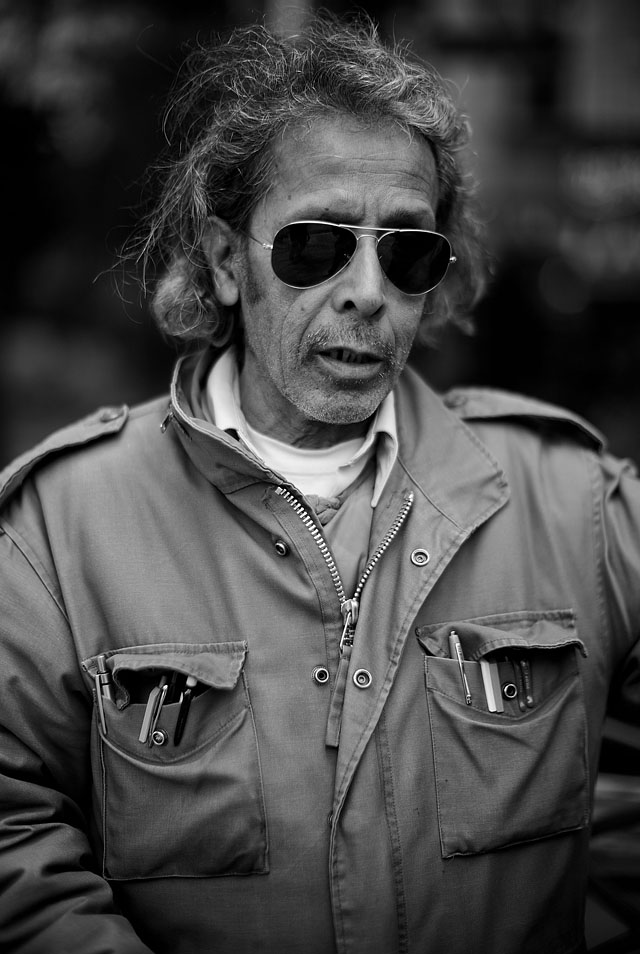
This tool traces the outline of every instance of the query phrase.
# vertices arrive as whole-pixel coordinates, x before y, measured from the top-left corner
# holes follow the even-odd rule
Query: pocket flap
[[[444,657],[450,656],[448,636],[454,630],[459,636],[465,659],[472,661],[478,661],[490,653],[499,650],[559,649],[573,644],[579,648],[583,656],[587,655],[586,648],[577,635],[575,615],[572,610],[556,610],[552,611],[524,611],[520,613],[502,614],[467,620],[456,620],[417,627],[416,634],[422,646],[430,655]]]
[[[217,689],[230,690],[235,688],[244,664],[247,651],[247,643],[243,641],[189,644],[175,643],[152,644],[109,651],[104,654],[107,668],[117,682],[119,673],[125,671],[133,672],[154,669],[166,671],[176,671],[195,678],[198,682]],[[91,677],[95,677],[98,667],[98,655],[83,661],[82,666]]]

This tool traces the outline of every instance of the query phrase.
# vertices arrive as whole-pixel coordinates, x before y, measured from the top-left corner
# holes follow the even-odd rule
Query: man
[[[170,397],[135,409],[108,409],[54,436],[3,474],[0,524],[2,676],[2,950],[20,952],[357,954],[581,952],[590,807],[607,695],[616,713],[637,719],[640,531],[640,488],[629,468],[605,455],[598,435],[570,413],[498,392],[456,391],[441,400],[405,365],[413,343],[469,307],[481,290],[481,256],[457,158],[466,131],[441,83],[428,69],[381,45],[372,28],[320,20],[291,42],[249,29],[196,54],[172,107],[176,150],[142,255],[158,264],[153,305],[161,328],[191,345],[175,371]]]

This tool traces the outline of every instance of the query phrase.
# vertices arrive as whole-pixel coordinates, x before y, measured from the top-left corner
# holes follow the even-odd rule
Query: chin
[[[356,425],[370,419],[390,391],[392,382],[378,382],[376,387],[370,388],[337,386],[333,382],[329,387],[309,387],[305,389],[296,389],[295,393],[285,394],[287,398],[306,419],[323,424],[338,426]]]
[[[356,400],[338,401],[334,393],[326,402],[304,406],[298,405],[299,409],[308,419],[331,425],[351,425],[361,423],[368,420],[376,411],[383,399],[384,395],[378,400],[373,400],[364,402]]]

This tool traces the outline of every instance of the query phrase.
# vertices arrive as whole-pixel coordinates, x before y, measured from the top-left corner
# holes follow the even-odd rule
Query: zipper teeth
[[[414,499],[414,493],[411,491],[405,499],[404,504],[387,533],[379,545],[365,569],[359,583],[353,598],[358,601],[367,580],[374,568],[390,545],[405,521],[411,509]]]
[[[345,602],[346,596],[339,572],[326,542],[309,513],[294,495],[282,487],[276,487],[276,493],[284,498],[300,518],[313,537],[324,558],[329,570],[341,603]],[[403,506],[364,570],[352,599],[358,600],[369,576],[399,531],[406,519],[414,501],[414,493],[410,492],[405,499]]]
[[[295,496],[284,488],[280,486],[276,488],[276,493],[286,500],[301,519],[304,525],[308,529],[320,550],[329,570],[341,604],[346,600],[344,588],[336,565],[326,541],[308,512]]]

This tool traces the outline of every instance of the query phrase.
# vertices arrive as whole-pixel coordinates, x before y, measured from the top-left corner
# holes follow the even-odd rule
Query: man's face
[[[242,407],[249,423],[262,432],[297,446],[324,447],[366,431],[367,421],[393,387],[407,359],[423,312],[425,296],[408,296],[396,288],[381,271],[373,238],[363,237],[347,268],[323,284],[299,291],[286,286],[273,274],[269,252],[248,239],[236,254],[235,271],[245,335],[245,357],[240,379]],[[298,220],[318,219],[351,225],[434,229],[437,198],[437,173],[430,146],[393,126],[368,127],[346,117],[318,122],[301,132],[287,134],[276,147],[274,184],[253,215],[247,229],[253,237],[270,244],[280,227]]]

